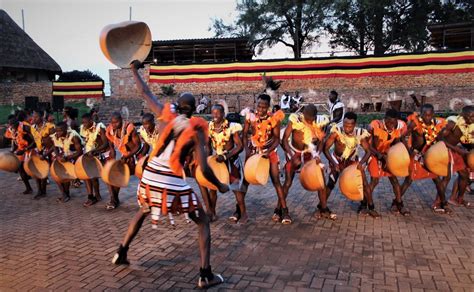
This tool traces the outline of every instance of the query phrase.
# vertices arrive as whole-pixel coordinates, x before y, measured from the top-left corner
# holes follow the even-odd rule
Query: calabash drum
[[[135,166],[135,170],[134,175],[138,177],[140,179],[142,178],[144,170],[146,166],[148,160],[148,156],[142,156],[138,161]]]
[[[353,164],[344,169],[339,179],[339,186],[342,193],[349,199],[355,201],[360,201],[364,198],[363,191],[363,182],[362,175],[361,171],[357,169],[357,164]]]
[[[405,177],[409,175],[410,156],[408,151],[403,143],[399,142],[390,148],[387,153],[387,167],[390,172],[394,175],[398,177]]]
[[[262,154],[256,154],[248,158],[245,164],[244,169],[244,176],[246,180],[249,184],[258,185],[264,185],[267,183],[269,176],[270,163],[268,158],[264,158]]]
[[[102,166],[99,160],[95,157],[91,155],[81,155],[75,163],[75,173],[77,178],[83,180],[91,179],[101,177],[101,174]]]
[[[449,161],[450,161],[448,149],[444,142],[441,141],[431,146],[427,151],[424,156],[424,161],[426,166],[429,171],[439,176],[447,176],[449,172]]]
[[[104,182],[109,185],[117,187],[124,187],[128,186],[129,181],[130,177],[130,170],[127,164],[119,160],[109,160],[102,169],[101,176]]]
[[[54,160],[52,164],[51,163],[50,171],[52,179],[58,183],[63,183],[71,181],[75,179],[76,179],[74,167],[74,164],[70,162],[62,162],[58,160]]]
[[[108,60],[120,68],[129,68],[132,61],[136,60],[143,62],[149,54],[152,43],[151,33],[149,28],[144,22],[130,21],[126,21],[120,23],[108,25],[102,29],[100,36],[100,46],[103,53]]]
[[[0,153],[0,170],[11,172],[17,172],[20,166],[20,162],[18,158],[13,154],[9,152],[4,152]]]
[[[325,185],[323,172],[319,164],[313,159],[303,165],[300,175],[300,181],[303,188],[309,191],[318,191],[324,189]]]
[[[49,170],[50,166],[47,160],[41,160],[40,156],[35,154],[33,154],[25,161],[24,166],[25,172],[30,176],[36,179],[44,179],[48,177]]]
[[[217,156],[211,156],[207,158],[207,162],[209,166],[219,181],[223,184],[229,185],[229,172],[227,167],[225,163],[217,162]],[[207,180],[204,176],[199,165],[196,167],[195,177],[198,184],[206,188],[213,190],[219,190],[216,186]]]

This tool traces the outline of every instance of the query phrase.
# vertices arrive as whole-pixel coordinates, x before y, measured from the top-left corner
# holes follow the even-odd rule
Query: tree
[[[447,24],[459,22],[468,22],[474,20],[474,2],[471,0],[454,0],[442,1],[438,0],[434,2],[434,7],[433,16],[431,22],[434,24]]]
[[[163,95],[166,96],[170,97],[176,95],[176,92],[174,88],[174,85],[164,85],[160,87]]]
[[[382,55],[388,51],[395,52],[400,50],[417,51],[423,51],[428,44],[429,37],[427,27],[432,6],[432,0],[337,0],[335,4],[335,21],[328,26],[328,30],[331,35],[331,44],[343,47],[350,50],[355,51],[360,55],[367,55],[369,51],[373,51],[375,55]]]
[[[427,28],[428,24],[444,24],[463,21],[469,21],[474,18],[472,1],[466,0],[442,1],[438,0],[336,0],[334,8],[334,21],[326,26],[331,36],[331,45],[340,46],[356,52],[360,55],[366,55],[371,51],[376,55],[382,55],[388,52],[406,51],[411,52],[425,51],[429,44],[429,32]]]
[[[240,0],[237,5],[237,10],[239,14],[236,21],[232,24],[225,24],[222,19],[214,19],[210,29],[215,31],[215,37],[229,37],[244,36],[249,37],[250,43],[254,48],[258,48],[259,53],[266,47],[272,47],[279,42],[292,49],[295,58],[301,58],[302,52],[309,47],[318,41],[319,34],[322,30],[330,12],[333,1],[327,0],[266,0],[262,1],[250,0]]]
[[[77,70],[73,70],[75,71],[64,72],[59,76],[58,81],[68,82],[85,81],[103,81],[103,79],[99,76],[93,73],[89,70],[81,71]]]

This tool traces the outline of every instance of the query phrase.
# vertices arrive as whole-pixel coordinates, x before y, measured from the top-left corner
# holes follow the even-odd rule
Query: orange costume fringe
[[[203,137],[208,143],[208,123],[204,119],[196,117],[184,118],[173,113],[168,103],[163,110],[163,112],[159,119],[168,123],[161,132],[149,156],[148,162],[137,190],[137,198],[140,205],[149,207],[151,214],[152,224],[156,224],[162,215],[168,215],[170,219],[171,224],[175,224],[172,214],[181,213],[187,214],[194,211],[201,206],[197,197],[194,192],[184,179],[184,174],[183,167],[184,149],[196,136],[198,131],[203,133]],[[179,133],[174,133],[179,128],[185,128]],[[170,146],[170,142],[175,141],[174,145]],[[174,147],[171,150],[167,147]]]
[[[375,120],[370,123],[373,134],[373,138],[378,138],[378,143],[376,146],[377,151],[383,154],[387,153],[389,149],[395,141],[405,135],[407,131],[407,126],[405,122],[399,120],[396,128],[389,133],[387,129],[383,120]],[[389,172],[384,170],[384,168],[382,164],[375,156],[371,156],[370,160],[368,164],[368,169],[371,176],[375,178],[391,176],[393,175]]]
[[[437,136],[446,125],[448,123],[445,119],[436,117],[433,120],[431,125],[426,125],[423,121],[421,117],[418,113],[414,113],[408,117],[407,120],[415,125],[414,130],[419,135],[424,137],[426,143],[421,152],[421,153],[414,158],[411,159],[410,168],[411,178],[414,180],[418,180],[430,178],[436,178],[436,175],[428,171],[423,165],[422,160],[422,156],[436,141]],[[409,142],[411,145],[411,136]]]

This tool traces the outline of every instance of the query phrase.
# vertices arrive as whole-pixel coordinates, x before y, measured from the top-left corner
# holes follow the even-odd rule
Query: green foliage
[[[85,81],[103,81],[103,79],[99,76],[93,73],[89,70],[81,71],[77,70],[73,70],[75,71],[63,72],[58,79],[58,81],[70,82]]]
[[[265,1],[247,0],[240,0],[237,5],[237,10],[239,14],[234,24],[226,24],[220,19],[214,19],[210,30],[214,31],[216,37],[225,37],[248,36],[253,47],[257,49],[259,53],[266,47],[272,47],[279,42],[292,49],[295,58],[300,58],[302,51],[317,42],[319,36],[332,6],[332,1],[326,0],[298,0],[294,1],[280,0],[269,0]]]
[[[174,88],[174,85],[164,85],[160,87],[163,95],[166,96],[171,97],[177,94]]]
[[[428,24],[445,24],[472,20],[474,16],[472,1],[407,0],[336,0],[334,7],[334,21],[328,25],[327,29],[331,36],[331,43],[333,47],[340,46],[355,52],[359,55],[366,55],[372,50],[376,56],[400,51],[417,52],[426,50],[429,45],[429,32],[427,28]]]

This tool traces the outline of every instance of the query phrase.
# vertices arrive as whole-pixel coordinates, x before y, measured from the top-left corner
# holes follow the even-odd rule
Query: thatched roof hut
[[[53,79],[55,74],[59,74],[62,71],[60,67],[42,48],[38,46],[28,34],[22,30],[8,14],[4,10],[0,10],[0,72],[4,79],[8,75],[12,75],[10,79],[15,79],[11,72],[35,72],[36,74],[40,71],[42,76],[47,75],[49,80]]]

